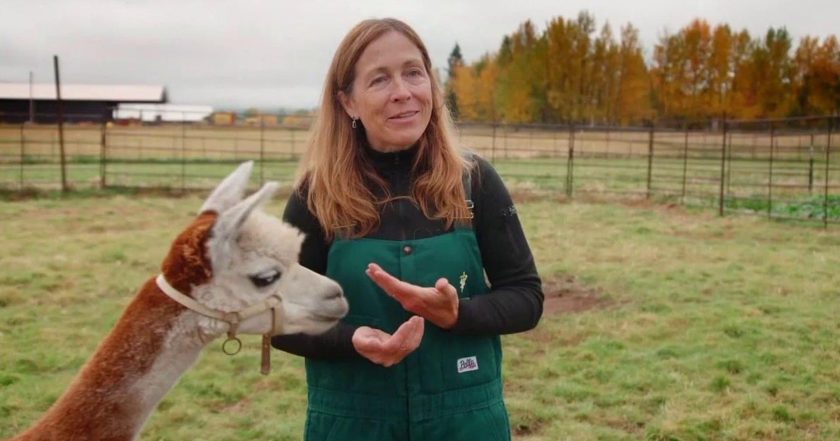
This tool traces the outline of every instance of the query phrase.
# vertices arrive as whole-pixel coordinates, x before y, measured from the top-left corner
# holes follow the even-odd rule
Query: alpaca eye
[[[281,272],[277,270],[271,270],[266,272],[253,275],[250,275],[249,278],[255,286],[260,288],[268,286],[277,281],[281,276]]]

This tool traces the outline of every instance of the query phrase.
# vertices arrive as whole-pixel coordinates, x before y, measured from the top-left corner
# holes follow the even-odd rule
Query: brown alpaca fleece
[[[144,406],[142,394],[133,386],[147,375],[163,350],[168,335],[185,308],[167,297],[156,285],[154,278],[150,278],[139,290],[109,334],[102,342],[67,390],[35,425],[9,441],[126,441],[134,439],[150,410]],[[206,243],[217,215],[211,212],[200,215],[174,242],[162,266],[163,272],[174,287],[188,294],[192,287],[208,282],[212,276],[212,268],[206,252]]]
[[[212,268],[207,251],[207,242],[211,236],[212,228],[218,216],[215,212],[210,211],[201,214],[194,220],[192,224],[175,239],[162,265],[162,272],[170,284],[181,292],[188,295],[192,290],[192,286],[200,285],[208,282],[212,276]]]

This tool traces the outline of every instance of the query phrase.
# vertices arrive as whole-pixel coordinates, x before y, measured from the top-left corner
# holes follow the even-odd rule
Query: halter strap
[[[168,282],[163,274],[159,274],[156,278],[156,283],[162,292],[175,301],[188,309],[206,317],[223,321],[229,325],[227,340],[222,344],[222,351],[231,356],[238,353],[241,348],[241,342],[236,336],[240,322],[244,320],[267,311],[271,311],[271,332],[263,335],[261,372],[267,375],[270,369],[270,347],[266,344],[271,334],[279,332],[280,321],[279,316],[279,307],[283,301],[278,294],[274,294],[240,311],[234,312],[226,312],[210,308],[200,303],[176,289]],[[227,344],[232,341],[238,344],[235,350],[226,350]]]

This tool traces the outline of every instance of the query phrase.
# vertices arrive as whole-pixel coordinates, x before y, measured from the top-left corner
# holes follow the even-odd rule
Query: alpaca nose
[[[332,292],[328,293],[327,298],[328,300],[332,300],[339,299],[343,297],[343,293],[341,289],[339,287],[339,289],[331,291]]]

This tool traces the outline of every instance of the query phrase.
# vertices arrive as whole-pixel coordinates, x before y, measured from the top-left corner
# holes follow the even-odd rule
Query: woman
[[[488,162],[476,156],[463,154],[456,147],[442,93],[432,77],[432,67],[426,47],[409,25],[395,19],[365,20],[352,29],[337,49],[326,79],[322,103],[302,165],[298,188],[286,207],[284,219],[307,234],[299,257],[302,264],[341,283],[350,304],[350,312],[342,323],[321,336],[296,335],[273,338],[274,347],[306,357],[309,406],[306,427],[306,440],[510,440],[510,427],[502,396],[500,335],[534,328],[542,313],[543,294],[534,261],[507,190]]]

